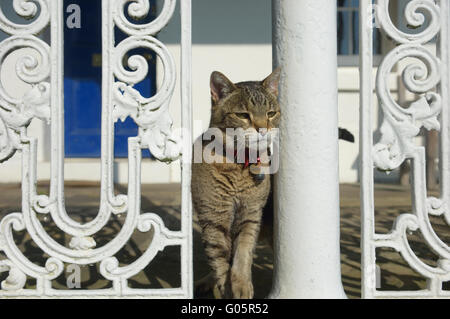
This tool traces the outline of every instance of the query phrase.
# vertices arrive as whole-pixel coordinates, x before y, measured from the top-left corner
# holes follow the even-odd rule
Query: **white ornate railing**
[[[377,0],[374,9],[377,23],[396,45],[384,58],[378,69],[375,87],[372,78],[372,47],[373,21],[371,0],[360,0],[361,43],[361,130],[361,188],[362,236],[362,295],[366,298],[377,298],[450,297],[450,292],[442,288],[443,283],[450,280],[450,247],[438,237],[431,224],[429,215],[444,217],[450,226],[450,213],[448,209],[450,200],[449,106],[450,72],[449,27],[450,19],[449,0],[413,0],[408,2],[404,14],[408,24],[415,27],[422,26],[428,20],[423,31],[409,34],[402,31],[392,22],[389,11],[389,0]],[[388,171],[396,169],[408,158],[411,162],[411,173],[412,211],[398,216],[392,230],[386,234],[375,233],[373,167]],[[415,271],[427,279],[427,288],[419,291],[379,291],[376,287],[376,248],[387,247],[395,249]],[[427,197],[425,158],[425,147],[416,146],[414,140],[422,127],[428,130],[440,130],[440,198]],[[394,66],[406,58],[413,58],[416,62],[408,64],[403,73],[403,82],[406,89],[419,95],[419,99],[408,107],[397,103],[392,96],[388,86],[389,75]],[[407,236],[407,231],[417,231],[421,233],[426,243],[440,257],[436,267],[431,267],[418,258],[410,246]],[[373,146],[372,114],[374,103],[373,92],[374,88],[385,119],[380,127],[381,139]],[[427,45],[436,37],[437,54],[432,53]]]
[[[102,0],[102,28],[103,50],[102,99],[101,203],[97,217],[84,225],[70,218],[64,204],[64,190],[63,55],[63,0],[13,0],[14,10],[20,16],[29,18],[38,15],[33,22],[25,25],[12,23],[0,10],[0,29],[11,36],[0,43],[0,66],[10,52],[25,48],[31,48],[37,55],[25,55],[19,59],[15,69],[20,79],[33,86],[22,99],[11,98],[0,83],[0,163],[19,151],[22,155],[22,212],[5,215],[0,224],[0,250],[8,258],[0,261],[0,272],[9,272],[9,276],[1,283],[0,297],[63,297],[67,296],[94,297],[114,296],[139,298],[166,297],[192,297],[192,237],[190,187],[190,168],[187,164],[182,171],[182,198],[181,231],[169,231],[158,215],[151,213],[140,214],[140,177],[141,149],[148,148],[155,157],[163,161],[171,161],[183,155],[183,163],[190,163],[192,142],[191,131],[191,0],[181,0],[182,31],[182,114],[184,134],[180,140],[172,132],[172,121],[168,112],[169,102],[174,92],[176,77],[175,63],[167,48],[154,37],[170,20],[175,10],[176,0],[166,0],[159,16],[149,24],[134,24],[125,17],[125,9],[132,18],[138,19],[146,16],[150,9],[150,0]],[[133,289],[128,286],[128,279],[143,270],[159,251],[174,245],[181,246],[181,287],[169,289]],[[129,182],[127,195],[115,195],[113,184],[114,122],[131,116],[139,127],[139,135],[129,139]],[[49,196],[38,196],[36,190],[36,174],[37,166],[36,151],[37,139],[27,135],[27,127],[35,117],[51,123],[51,179]],[[97,290],[54,290],[51,282],[60,275],[67,264],[83,265],[99,263],[100,274],[112,282],[112,288]],[[161,59],[164,71],[164,81],[156,95],[147,99],[132,87],[144,79],[149,69],[145,57],[134,55],[127,60],[130,71],[123,66],[122,61],[127,52],[138,47],[153,50]],[[135,229],[153,236],[151,243],[142,256],[128,265],[122,267],[114,256],[128,241]],[[14,243],[13,232],[26,230],[41,250],[50,256],[44,267],[33,264]],[[112,214],[126,214],[126,218],[118,235],[102,247],[97,247],[93,236],[107,224]],[[57,226],[73,239],[66,248],[49,236],[38,218],[38,214],[49,214]],[[36,36],[50,24],[51,41],[50,46]],[[114,28],[120,28],[128,37],[119,43],[114,40]],[[36,289],[25,289],[26,278],[36,278]]]

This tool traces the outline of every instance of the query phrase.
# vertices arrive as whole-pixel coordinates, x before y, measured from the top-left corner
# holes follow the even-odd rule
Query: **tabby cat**
[[[272,198],[267,202],[270,191],[271,177],[255,173],[255,165],[248,165],[248,161],[241,163],[237,161],[227,163],[224,153],[220,159],[213,162],[193,161],[191,186],[193,203],[202,231],[202,239],[207,257],[212,270],[211,274],[199,282],[203,289],[215,285],[218,289],[222,297],[245,298],[253,298],[252,272],[253,253],[259,233],[264,209],[264,236],[271,244],[273,215]],[[210,81],[212,105],[210,128],[219,129],[226,137],[226,128],[236,129],[241,128],[260,138],[264,134],[275,134],[279,125],[281,114],[278,98],[278,87],[281,69],[277,69],[263,81],[242,82],[234,84],[225,76],[218,72],[213,72]],[[353,135],[345,129],[339,129],[339,138],[352,142],[355,141]],[[224,148],[236,146],[235,142],[223,138]],[[202,135],[199,139],[204,150],[206,144]]]
[[[213,272],[213,279],[222,297],[245,298],[253,298],[252,272],[253,253],[258,236],[262,214],[270,189],[270,178],[253,174],[253,165],[235,162],[228,164],[224,157],[222,161],[217,161],[209,164],[204,161],[192,164],[192,196],[194,208],[197,212],[206,254]],[[212,103],[210,127],[220,129],[225,137],[227,128],[241,128],[260,137],[260,129],[266,130],[265,134],[271,134],[278,127],[280,119],[280,109],[277,99],[280,70],[276,69],[271,75],[261,82],[243,82],[234,84],[220,72],[213,72],[210,80]]]

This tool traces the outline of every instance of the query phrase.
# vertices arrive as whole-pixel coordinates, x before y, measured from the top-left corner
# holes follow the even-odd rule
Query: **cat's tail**
[[[347,130],[342,128],[339,128],[339,139],[341,139],[349,142],[354,143],[355,140],[354,135]]]

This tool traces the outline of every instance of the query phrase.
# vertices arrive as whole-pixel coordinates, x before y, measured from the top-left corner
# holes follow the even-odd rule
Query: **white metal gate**
[[[0,163],[19,151],[22,156],[22,212],[9,214],[0,223],[0,249],[8,258],[0,262],[0,272],[9,272],[9,276],[2,284],[0,296],[7,297],[121,297],[144,298],[171,297],[192,298],[192,238],[190,186],[190,165],[182,165],[182,196],[181,231],[172,231],[166,228],[161,218],[153,213],[141,213],[140,201],[141,149],[148,148],[155,157],[163,161],[175,160],[182,154],[182,163],[190,163],[192,142],[191,131],[192,114],[191,107],[191,0],[181,0],[182,29],[182,117],[184,133],[181,139],[174,135],[168,109],[169,102],[174,92],[176,77],[175,63],[168,49],[154,37],[170,20],[175,10],[176,0],[166,0],[159,16],[149,24],[135,24],[126,18],[124,12],[137,19],[146,16],[151,8],[149,0],[102,0],[102,36],[103,42],[102,103],[101,203],[97,218],[86,224],[80,224],[69,217],[64,206],[64,182],[63,63],[63,0],[13,0],[14,9],[18,15],[29,18],[39,16],[27,25],[13,23],[0,12],[0,29],[11,36],[0,44],[0,64],[10,52],[24,48],[31,48],[38,57],[27,55],[22,57],[16,67],[19,78],[33,86],[21,101],[10,97],[0,83]],[[169,289],[131,289],[128,284],[128,279],[138,273],[166,246],[181,246],[181,287]],[[139,135],[129,139],[129,182],[127,195],[115,195],[113,187],[113,160],[114,122],[127,117],[132,117],[139,127]],[[36,138],[27,135],[27,126],[35,118],[51,122],[51,179],[49,196],[38,196],[36,192]],[[51,282],[62,273],[66,264],[85,265],[99,263],[100,274],[112,282],[112,288],[97,290],[54,290]],[[127,61],[131,71],[123,66],[122,61],[128,51],[142,46],[154,51],[161,59],[164,70],[164,81],[158,93],[150,98],[145,98],[132,87],[144,79],[149,69],[145,57],[133,55]],[[135,229],[153,236],[150,245],[139,259],[122,267],[114,256],[128,241]],[[33,264],[18,248],[14,241],[13,232],[26,230],[37,245],[50,257],[44,267]],[[115,238],[102,247],[97,247],[92,236],[104,227],[112,214],[126,214],[125,222]],[[38,218],[38,214],[49,214],[57,226],[72,238],[68,248],[60,244],[47,234]],[[49,25],[51,32],[50,45],[39,39],[37,35]],[[128,37],[119,43],[114,40],[114,28],[120,28]],[[26,278],[36,278],[36,289],[24,289]]]
[[[373,8],[371,0],[360,0],[360,8],[361,106],[360,123],[361,157],[362,269],[362,294],[364,298],[450,298],[450,291],[443,289],[442,284],[450,279],[450,247],[438,237],[430,222],[429,215],[442,216],[450,226],[450,213],[448,209],[450,198],[449,106],[450,73],[449,0],[413,0],[408,2],[404,14],[407,23],[414,27],[426,26],[423,31],[409,34],[402,31],[392,22],[389,11],[389,0],[378,0]],[[398,216],[392,230],[386,234],[375,233],[375,229],[373,167],[388,171],[396,169],[408,158],[411,164],[412,211]],[[427,279],[427,289],[419,291],[379,291],[376,287],[376,248],[387,247],[395,249],[413,269]],[[426,184],[425,149],[415,145],[414,139],[422,127],[428,130],[440,130],[440,198],[428,197]],[[398,104],[389,91],[389,74],[398,62],[407,58],[415,59],[403,70],[403,82],[408,91],[419,94],[419,99],[409,106]],[[395,47],[389,51],[378,68],[376,83],[372,81],[373,72],[372,39],[374,22],[394,41]],[[431,250],[439,256],[438,267],[432,267],[421,261],[411,248],[407,236],[408,231],[419,231]],[[374,89],[384,117],[381,129],[381,139],[373,145],[373,132],[372,119],[374,102],[373,93]],[[426,45],[436,39],[436,55]]]
[[[103,39],[102,164],[100,209],[95,219],[86,224],[80,224],[69,217],[64,204],[63,84],[63,0],[13,0],[14,9],[19,16],[37,18],[27,25],[12,23],[0,10],[0,29],[11,36],[0,43],[0,64],[12,52],[24,48],[30,48],[36,55],[24,55],[16,66],[16,74],[24,81],[32,85],[32,89],[21,99],[11,98],[0,83],[0,162],[5,161],[19,151],[22,156],[22,212],[9,214],[0,222],[0,251],[7,256],[0,263],[0,272],[8,272],[8,278],[1,284],[0,297],[142,297],[192,297],[192,213],[189,182],[192,138],[191,75],[191,0],[180,0],[182,23],[182,137],[178,139],[171,129],[172,123],[168,111],[169,100],[174,93],[176,75],[174,61],[167,48],[154,37],[170,20],[175,10],[176,0],[166,0],[159,16],[150,24],[134,24],[125,17],[125,9],[132,18],[144,17],[150,10],[149,0],[102,0]],[[450,292],[442,289],[443,282],[450,281],[450,248],[435,234],[428,215],[442,216],[450,224],[449,202],[450,198],[449,104],[450,66],[449,0],[410,0],[404,15],[410,25],[419,26],[429,21],[424,31],[408,35],[397,28],[391,20],[388,8],[390,0],[377,0],[374,9],[371,0],[360,0],[361,118],[362,291],[365,298],[402,297],[450,297]],[[313,60],[312,66],[321,70],[327,95],[310,81],[316,95],[301,91],[300,97],[317,97],[334,112],[334,98],[336,62],[332,52],[323,48],[334,48],[335,21],[331,18],[336,10],[324,1],[275,1],[278,12],[274,20],[280,37],[278,63],[298,63],[285,71],[292,79],[299,74],[310,80],[313,72],[302,74],[296,70]],[[335,190],[326,205],[327,214],[297,214],[299,198],[282,178],[278,182],[280,192],[285,191],[283,205],[277,205],[285,210],[283,229],[278,235],[307,235],[320,233],[322,238],[313,242],[324,251],[303,249],[302,254],[329,261],[327,274],[313,263],[306,267],[315,277],[323,279],[323,286],[335,286],[334,296],[343,296],[342,288],[339,282],[338,247],[334,246],[338,228],[337,167],[332,166],[328,172],[334,182],[323,178],[315,183],[316,189],[323,189],[324,181]],[[170,231],[155,213],[141,213],[140,170],[141,148],[149,148],[154,156],[163,161],[173,160],[182,154],[182,219],[180,231]],[[400,215],[389,234],[375,233],[373,167],[392,171],[408,159],[412,165],[412,212]],[[376,249],[380,247],[390,247],[399,252],[412,268],[428,280],[428,289],[420,291],[377,291],[376,286]],[[138,273],[164,248],[173,245],[181,247],[181,287],[171,289],[134,289],[129,287],[128,279]],[[295,292],[312,290],[318,297],[331,290],[314,285],[318,280],[306,280],[293,265],[304,265],[311,260],[300,260],[291,245],[279,244],[279,262],[276,266],[274,297],[287,285],[296,286],[280,295],[293,296]],[[114,195],[113,145],[115,121],[131,116],[139,127],[139,135],[129,140],[129,182],[127,195]],[[37,138],[27,135],[27,126],[35,118],[51,122],[51,176],[49,196],[38,195],[36,191],[36,154]],[[82,265],[99,264],[101,275],[112,282],[112,287],[100,290],[54,290],[51,282],[60,275],[68,264]],[[440,130],[440,198],[427,197],[424,148],[416,146],[413,141],[421,128]],[[164,69],[164,81],[157,95],[146,99],[132,87],[143,79],[149,70],[144,57],[134,55],[128,59],[129,70],[121,63],[127,52],[138,47],[152,49],[161,59]],[[389,74],[398,61],[411,58],[422,62],[410,64],[403,72],[403,83],[408,90],[421,96],[408,108],[400,105],[391,97],[387,83]],[[135,229],[153,236],[151,244],[141,257],[129,265],[121,266],[114,256],[126,243]],[[376,83],[372,82],[373,62],[372,46],[373,8],[380,28],[397,44],[384,58],[379,67]],[[13,232],[26,230],[32,239],[49,257],[44,267],[34,264],[15,245]],[[440,257],[437,268],[426,265],[414,254],[407,240],[407,231],[420,231],[431,249]],[[118,235],[104,246],[97,248],[93,236],[106,225],[112,214],[126,214],[126,219]],[[57,226],[72,238],[68,247],[59,244],[45,230],[39,220],[38,215],[50,215]],[[373,145],[372,115],[374,103],[374,89],[384,114],[381,140]],[[316,14],[327,12],[320,17],[324,33],[316,24],[318,20],[305,18],[298,23],[289,8]],[[326,137],[317,140],[331,147],[336,144],[337,136],[327,135],[337,131],[334,118],[326,124]],[[281,86],[282,101],[294,88],[287,78]],[[37,35],[49,25],[51,33],[50,45],[40,39]],[[309,231],[299,231],[293,215],[304,222],[303,227],[315,218]],[[308,164],[315,164],[323,155],[318,143]],[[114,28],[119,28],[129,36],[119,43],[114,40]],[[293,47],[296,40],[308,54],[297,60],[298,50],[284,50]],[[304,24],[311,33],[308,37],[294,37]],[[430,51],[426,45],[437,37],[437,55]],[[36,278],[36,289],[25,288],[26,278]],[[324,107],[312,120],[320,122],[328,109]],[[300,277],[312,287],[291,285]],[[303,200],[310,199],[314,204],[303,206],[310,210],[320,206],[308,195]],[[294,107],[302,101],[289,104],[293,113],[307,110]],[[296,165],[297,172],[304,172],[308,166]],[[331,158],[338,158],[334,148]],[[299,140],[291,138],[294,147]],[[310,143],[307,134],[304,143]],[[315,56],[326,59],[325,63]]]

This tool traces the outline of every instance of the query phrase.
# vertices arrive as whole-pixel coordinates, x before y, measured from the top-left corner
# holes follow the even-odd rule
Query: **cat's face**
[[[269,133],[278,128],[281,114],[279,104],[277,99],[278,95],[278,87],[280,75],[280,70],[276,69],[271,75],[261,82],[243,82],[234,84],[222,74],[218,72],[212,72],[211,79],[212,113],[210,127],[218,128],[224,130],[228,128],[236,129],[241,128],[245,130],[248,134],[264,134]]]

